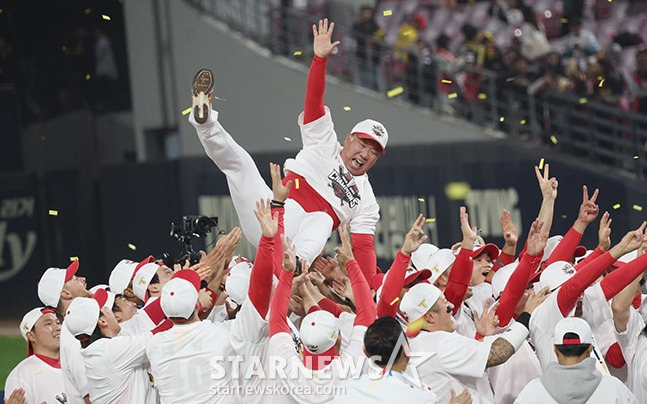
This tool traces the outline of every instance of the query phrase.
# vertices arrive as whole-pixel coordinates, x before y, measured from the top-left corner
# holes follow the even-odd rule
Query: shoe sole
[[[210,107],[209,102],[213,87],[213,73],[208,69],[201,69],[196,74],[193,80],[192,93],[195,98],[196,96],[198,103],[194,102],[193,113],[194,111],[194,117],[197,123],[204,124],[208,119]]]

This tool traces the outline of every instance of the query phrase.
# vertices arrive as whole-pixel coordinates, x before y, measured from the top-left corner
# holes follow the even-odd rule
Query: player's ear
[[[158,293],[161,291],[161,288],[159,283],[155,283],[157,284],[149,284],[148,287],[149,294]]]

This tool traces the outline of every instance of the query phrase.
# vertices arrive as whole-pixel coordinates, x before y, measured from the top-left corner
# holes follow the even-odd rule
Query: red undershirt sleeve
[[[272,279],[274,262],[274,242],[277,237],[269,238],[262,235],[259,243],[257,252],[251,272],[248,292],[249,300],[254,306],[256,310],[262,318],[266,317],[269,307],[272,283]]]
[[[343,311],[336,303],[329,299],[325,297],[319,301],[314,307],[318,306],[319,308],[329,312],[338,318],[339,316]]]
[[[293,276],[293,273],[285,270],[282,270],[279,277],[279,282],[275,290],[270,307],[270,314],[269,327],[270,337],[282,332],[290,333],[290,328],[287,322],[287,315],[291,289]]]
[[[558,289],[557,302],[563,316],[566,316],[571,311],[586,288],[592,284],[615,260],[608,251],[606,253],[586,265],[579,270]]]
[[[369,326],[376,320],[376,308],[373,301],[369,285],[366,279],[362,274],[361,270],[356,260],[350,260],[346,265],[351,283],[352,291],[355,298],[356,308],[356,316],[354,322],[355,326]]]
[[[610,273],[603,278],[600,284],[601,287],[607,300],[612,298],[633,281],[642,273],[643,273],[647,265],[647,254],[644,254]]]
[[[565,261],[570,262],[580,241],[581,241],[582,234],[578,232],[571,227],[561,240],[557,245],[546,262],[545,267],[557,261]]]
[[[461,306],[469,285],[471,282],[473,267],[472,251],[462,248],[457,256],[450,272],[447,285],[444,292],[446,299],[454,305],[453,316],[457,313]]]
[[[626,364],[625,358],[624,358],[620,347],[617,341],[608,348],[605,358],[606,362],[611,366],[615,368],[620,368]]]
[[[327,58],[322,58],[315,55],[311,64],[307,80],[304,107],[304,125],[317,120],[325,114],[324,101],[326,66]]]
[[[377,304],[377,316],[381,317],[385,316],[396,317],[398,305],[396,301],[392,306],[391,304],[395,299],[399,297],[403,287],[407,268],[410,261],[410,257],[406,256],[398,249],[395,259],[386,274],[383,283],[381,294]]]
[[[541,254],[538,256],[532,256],[525,253],[518,266],[512,274],[501,295],[499,302],[499,306],[496,311],[499,318],[499,327],[506,327],[509,323],[513,315],[517,305],[521,299],[526,289],[528,283],[527,280],[529,277],[539,265],[541,260]]]
[[[362,271],[367,282],[370,284],[377,271],[377,260],[374,245],[374,235],[370,234],[365,234],[353,233],[351,234],[353,254]]]

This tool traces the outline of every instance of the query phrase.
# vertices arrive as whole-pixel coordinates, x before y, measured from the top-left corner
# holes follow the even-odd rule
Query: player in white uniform
[[[87,289],[85,278],[76,276],[79,266],[79,261],[75,259],[66,269],[56,268],[48,268],[42,276],[38,284],[38,295],[42,303],[47,306],[56,308],[58,314],[64,318],[68,307],[74,298],[81,297],[91,297],[92,295]],[[89,402],[89,395],[86,376],[80,351],[80,343],[69,332],[66,327],[62,327],[60,337],[60,358],[68,404],[84,404]]]
[[[66,403],[66,397],[63,381],[63,376],[60,365],[59,354],[61,325],[53,309],[40,307],[32,310],[25,315],[20,324],[20,332],[27,342],[28,346],[28,357],[20,362],[9,374],[5,383],[5,394],[8,399],[14,391],[21,389],[26,403]]]
[[[145,352],[146,343],[151,337],[151,332],[130,336],[118,336],[121,329],[111,309],[114,301],[114,294],[110,300],[108,293],[103,289],[99,289],[92,298],[76,298],[68,308],[64,325],[81,343],[82,348],[81,353],[87,375],[90,400],[93,404],[110,403],[131,403],[153,404],[157,403],[157,394],[151,383],[147,370],[148,362]]]
[[[591,328],[586,321],[580,318],[571,317],[559,321],[555,327],[554,334],[554,348],[558,359],[557,363],[551,363],[542,376],[530,382],[521,392],[515,402],[519,404],[536,403],[548,404],[573,402],[582,403],[636,404],[639,402],[625,385],[613,376],[602,374],[596,371],[596,360],[590,356],[593,348]]]
[[[290,197],[285,203],[285,234],[292,239],[298,249],[297,254],[311,265],[320,253],[332,232],[341,223],[349,225],[353,238],[353,247],[356,258],[369,283],[377,272],[373,238],[379,215],[379,208],[366,172],[373,166],[386,147],[388,134],[383,125],[373,120],[365,120],[356,125],[346,137],[342,148],[337,139],[329,109],[324,106],[325,73],[327,57],[340,42],[331,42],[334,24],[325,20],[313,27],[315,54],[308,79],[304,112],[298,117],[303,147],[295,159],[288,159],[285,164],[286,181],[293,181]],[[210,96],[213,89],[213,74],[204,68],[195,75],[193,90],[193,110],[188,120],[193,124],[208,155],[226,176],[231,196],[245,236],[254,245],[258,245],[262,230],[252,216],[256,201],[272,197],[271,192],[248,153],[237,144],[218,122],[218,112],[211,110]]]

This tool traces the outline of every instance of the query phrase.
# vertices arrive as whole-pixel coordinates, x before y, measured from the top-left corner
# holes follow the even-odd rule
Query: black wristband
[[[272,199],[271,202],[272,205],[279,205],[281,207],[285,205],[285,204],[284,200],[283,202]]]
[[[528,330],[529,328],[529,323],[531,315],[531,314],[525,311],[524,312],[520,314],[516,321],[516,322],[520,323],[526,327]]]

